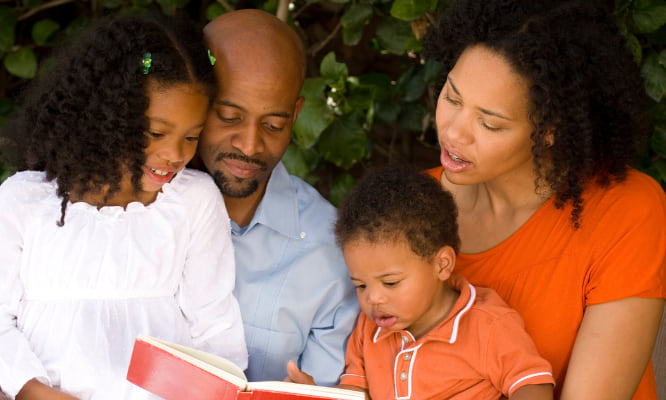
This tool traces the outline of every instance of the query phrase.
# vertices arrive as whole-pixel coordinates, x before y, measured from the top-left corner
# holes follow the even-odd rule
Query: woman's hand
[[[36,379],[32,379],[26,383],[16,396],[16,400],[33,400],[31,399],[40,400],[78,400],[77,398],[52,388],[42,383]]]
[[[631,297],[619,300],[587,307],[574,344],[561,394],[561,400],[583,399],[590,400],[627,400],[631,399],[645,371],[652,353],[664,307],[664,300],[656,298],[641,298]]]

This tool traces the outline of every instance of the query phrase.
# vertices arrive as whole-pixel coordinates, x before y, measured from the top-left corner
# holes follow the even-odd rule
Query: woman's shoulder
[[[587,189],[584,198],[591,206],[596,203],[605,204],[607,203],[616,205],[616,207],[628,207],[632,209],[659,207],[666,207],[666,194],[663,188],[655,179],[648,175],[630,167],[624,180],[617,182],[612,182],[607,186],[601,186],[596,184]]]

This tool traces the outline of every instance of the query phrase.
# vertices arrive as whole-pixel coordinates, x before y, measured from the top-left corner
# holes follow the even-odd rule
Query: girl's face
[[[142,187],[144,192],[158,192],[164,184],[170,181],[192,158],[195,154],[199,137],[205,123],[209,104],[209,99],[202,88],[196,85],[186,84],[178,84],[164,87],[150,81],[147,88],[149,100],[149,106],[146,113],[149,123],[149,128],[146,134],[149,138],[149,143],[145,151],[146,161],[143,167]]]
[[[470,184],[509,179],[513,176],[531,175],[534,169],[531,151],[533,143],[530,137],[533,128],[528,118],[528,83],[523,77],[515,73],[503,57],[480,45],[466,48],[450,73],[437,101],[436,120],[441,151],[441,161],[448,181],[458,184]]]

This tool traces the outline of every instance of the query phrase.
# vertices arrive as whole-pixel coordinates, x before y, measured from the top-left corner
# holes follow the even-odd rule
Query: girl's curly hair
[[[531,136],[537,183],[549,187],[555,194],[555,204],[560,209],[568,202],[572,204],[571,220],[575,228],[579,226],[583,205],[583,189],[590,181],[605,187],[611,182],[625,179],[629,162],[633,162],[653,130],[647,114],[649,100],[644,91],[639,69],[627,48],[625,40],[607,11],[591,4],[566,1],[536,0],[461,0],[445,11],[438,25],[429,31],[424,40],[426,55],[442,62],[447,71],[451,70],[464,50],[471,46],[480,45],[502,56],[516,72],[529,81],[529,117],[534,128]]]
[[[444,246],[451,246],[457,253],[460,245],[457,220],[457,209],[452,195],[442,187],[438,181],[407,166],[393,165],[372,170],[355,185],[339,210],[335,230],[336,241],[340,247],[361,240],[376,243],[384,242],[395,243],[405,240],[416,255],[429,260]]]
[[[144,149],[149,145],[145,132],[149,125],[145,113],[149,105],[146,89],[148,80],[164,87],[182,83],[198,85],[212,100],[216,89],[214,71],[203,44],[202,29],[183,20],[152,14],[114,16],[100,21],[80,34],[73,42],[58,48],[44,73],[34,80],[23,93],[17,113],[9,121],[1,133],[11,145],[2,153],[17,170],[45,170],[47,180],[57,179],[57,196],[62,197],[60,226],[64,223],[66,207],[72,193],[79,196],[89,192],[105,193],[106,199],[119,190],[123,171],[129,170],[133,187],[138,191],[141,187],[142,166],[145,162]],[[143,58],[145,53],[150,53],[152,60],[148,74],[144,74]]]

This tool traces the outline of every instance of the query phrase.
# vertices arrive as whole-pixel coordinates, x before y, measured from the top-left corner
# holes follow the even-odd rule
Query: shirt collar
[[[451,344],[455,343],[458,337],[459,331],[460,321],[472,307],[476,299],[476,290],[473,285],[469,284],[466,279],[460,275],[452,274],[448,281],[450,287],[460,292],[460,294],[449,314],[439,325],[419,339],[420,342],[427,340],[438,340],[447,342]],[[399,335],[404,336],[406,333],[414,342],[414,338],[409,331],[397,331],[383,330],[378,327],[373,338],[374,343],[394,335]]]
[[[232,232],[236,235],[243,235],[251,230],[255,225],[260,224],[272,229],[285,236],[298,239],[301,231],[298,210],[298,200],[296,194],[296,188],[292,187],[291,178],[283,164],[280,161],[273,169],[267,183],[266,190],[254,215],[250,223],[245,227],[241,228],[232,220]]]

